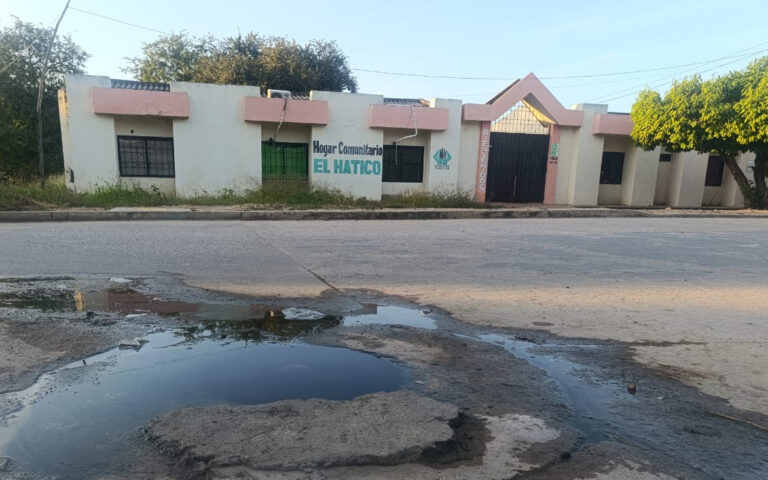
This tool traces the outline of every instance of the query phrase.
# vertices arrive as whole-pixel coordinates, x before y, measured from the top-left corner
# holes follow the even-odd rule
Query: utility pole
[[[45,188],[46,179],[44,159],[43,144],[42,117],[42,102],[45,85],[45,80],[47,72],[48,62],[51,50],[56,38],[59,26],[69,6],[71,0],[67,0],[66,4],[56,24],[52,35],[48,43],[43,60],[39,83],[39,87],[36,107],[37,121],[37,127],[39,162],[39,172],[41,188]]]

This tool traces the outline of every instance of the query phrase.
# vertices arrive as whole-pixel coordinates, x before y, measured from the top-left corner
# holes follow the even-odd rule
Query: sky
[[[161,33],[110,21],[93,13],[156,30],[223,37],[251,31],[264,35],[286,36],[303,43],[316,38],[335,40],[347,56],[361,92],[400,97],[459,98],[468,103],[484,103],[511,82],[533,71],[565,107],[580,103],[607,103],[610,111],[628,112],[638,92],[645,86],[664,92],[674,79],[699,73],[705,78],[745,67],[752,59],[768,54],[768,3],[764,0],[647,0],[642,2],[614,0],[487,1],[483,3],[454,0],[321,1],[158,0],[108,1],[73,0],[60,28],[91,55],[86,66],[86,73],[128,79],[126,58],[140,55],[143,44],[155,40]],[[10,25],[14,17],[52,27],[66,0],[0,0],[0,28]],[[401,75],[367,72],[362,70],[410,74]],[[415,75],[465,78],[428,78]]]

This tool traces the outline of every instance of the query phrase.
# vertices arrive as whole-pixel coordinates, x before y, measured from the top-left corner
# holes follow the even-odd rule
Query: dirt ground
[[[552,334],[529,328],[491,327],[456,321],[449,313],[433,308],[426,310],[439,328],[432,330],[392,325],[340,327],[303,337],[306,342],[373,353],[404,366],[411,374],[405,388],[425,397],[457,406],[467,418],[475,419],[478,430],[466,430],[460,449],[441,452],[440,456],[386,466],[349,464],[320,465],[296,470],[259,470],[231,458],[240,458],[224,446],[196,459],[195,468],[179,466],[176,454],[188,459],[190,450],[172,438],[163,440],[177,447],[155,451],[148,444],[129,454],[123,474],[113,472],[93,478],[244,478],[286,480],[419,478],[424,479],[500,479],[516,478],[579,479],[584,478],[653,480],[709,478],[752,478],[767,465],[755,460],[768,452],[768,436],[750,424],[725,418],[730,417],[761,424],[767,417],[738,410],[717,397],[702,394],[669,375],[634,361],[636,343],[591,340]],[[4,356],[0,365],[0,391],[18,390],[31,384],[39,374],[62,364],[115,346],[119,339],[180,325],[178,318],[153,315],[129,316],[123,311],[70,312],[57,310],[55,305],[47,310],[5,308],[0,313]],[[151,298],[182,306],[190,302],[253,302],[312,308],[344,315],[372,302],[424,310],[424,305],[370,291],[326,292],[322,297],[297,299],[251,299],[190,288],[168,276],[142,280],[140,288]],[[37,279],[13,287],[22,291],[60,288],[62,280],[47,281]],[[194,445],[196,435],[207,435],[207,430],[183,429],[177,430]],[[0,472],[0,479],[33,479],[21,472]],[[21,405],[0,401],[0,416],[7,415]],[[627,382],[635,383],[639,393],[627,393]],[[506,351],[503,340],[508,339],[516,350]],[[87,279],[86,284],[100,281],[109,283],[108,279]]]

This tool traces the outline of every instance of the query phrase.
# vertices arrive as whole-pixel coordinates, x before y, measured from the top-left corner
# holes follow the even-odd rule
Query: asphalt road
[[[742,443],[754,446],[768,424],[768,325],[765,321],[768,299],[768,220],[751,218],[598,218],[570,219],[394,221],[211,222],[95,222],[0,224],[0,277],[67,275],[142,277],[171,272],[193,286],[260,296],[316,296],[328,289],[371,289],[443,308],[460,321],[503,328],[525,336],[529,330],[548,330],[547,343],[561,345],[563,351],[550,353],[553,362],[572,350],[568,342],[588,345],[583,354],[569,353],[581,365],[599,365],[603,381],[614,384],[641,378],[637,397],[654,417],[672,429],[661,437],[677,449],[679,430],[698,435],[729,433],[728,442],[718,435],[710,464],[726,469],[732,452]],[[614,467],[606,478],[659,479],[672,477]],[[765,472],[768,464],[756,460],[740,478],[754,478],[753,472]],[[685,408],[688,416],[680,417],[677,407]],[[563,478],[572,478],[574,473],[566,469]]]
[[[227,278],[261,282],[266,279],[311,285],[320,282],[308,269],[337,287],[364,287],[372,283],[453,283],[472,286],[499,285],[542,285],[626,281],[715,283],[719,284],[768,283],[768,221],[764,219],[562,219],[506,220],[239,222],[97,222],[0,224],[0,275],[103,274],[141,275],[169,272],[200,278]]]
[[[591,219],[453,220],[416,221],[182,222],[96,222],[0,224],[0,276],[101,274],[105,275],[138,276],[169,272],[180,275],[189,285],[261,296],[314,296],[331,287],[373,289],[444,308],[465,322],[521,329],[544,329],[557,335],[629,342],[638,361],[665,372],[676,372],[681,380],[709,393],[729,400],[734,406],[768,415],[768,371],[768,327],[764,320],[768,302],[768,223],[767,219],[733,218],[599,218]]]

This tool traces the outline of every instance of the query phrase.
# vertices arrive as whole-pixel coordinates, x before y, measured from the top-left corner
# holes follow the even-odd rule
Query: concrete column
[[[430,142],[425,154],[426,158],[425,180],[428,191],[437,191],[448,188],[453,189],[457,188],[459,175],[460,149],[462,104],[461,100],[433,99],[429,102],[431,107],[440,107],[449,109],[449,128],[444,131],[431,131]],[[440,163],[434,158],[443,147],[450,157],[447,163]],[[471,161],[471,159],[465,159],[462,161]],[[444,162],[446,158],[440,160]]]
[[[701,207],[703,198],[708,159],[709,155],[691,151],[672,154],[671,173],[669,183],[668,205],[672,207],[689,208],[696,208]]]
[[[645,151],[640,148],[634,147],[630,147],[626,153],[625,158],[623,185],[621,200],[622,205],[641,207],[653,206],[659,161],[659,157],[661,148],[659,147],[651,151]]]
[[[575,110],[582,110],[584,114],[584,122],[576,133],[572,149],[569,153],[570,159],[570,176],[568,198],[568,204],[575,205],[592,206],[597,205],[598,199],[600,172],[604,140],[602,135],[593,135],[593,119],[596,114],[607,112],[607,105],[589,104],[575,105]]]

